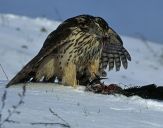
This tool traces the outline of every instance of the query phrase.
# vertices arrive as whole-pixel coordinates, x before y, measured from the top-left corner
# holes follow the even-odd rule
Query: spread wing
[[[100,65],[100,70],[102,70],[102,71],[107,68],[108,65],[109,69],[110,70],[112,70],[115,66],[117,72],[118,71],[119,71],[121,66],[121,62],[123,66],[126,70],[128,66],[128,61],[131,61],[131,57],[127,50],[123,47],[123,43],[119,35],[111,28],[108,29],[108,33],[109,37],[106,40],[105,44],[102,51]]]

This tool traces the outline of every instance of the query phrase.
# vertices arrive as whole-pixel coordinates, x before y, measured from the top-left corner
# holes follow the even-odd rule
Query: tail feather
[[[9,81],[10,82],[6,85],[6,89],[7,88],[12,85],[15,84],[28,82],[32,77],[35,77],[36,70],[38,66],[37,66],[40,60],[40,58],[41,57],[37,56],[35,57],[28,63],[22,68],[23,69],[19,71],[13,79]]]

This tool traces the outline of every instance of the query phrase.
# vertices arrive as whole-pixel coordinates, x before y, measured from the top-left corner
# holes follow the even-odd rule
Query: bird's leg
[[[91,64],[88,66],[88,70],[91,76],[91,78],[90,79],[92,79],[92,80],[96,78],[96,75],[98,75],[99,76],[100,74],[99,74],[99,59],[96,60],[95,61],[91,62]],[[95,75],[95,74],[97,74]]]
[[[77,76],[78,84],[79,85],[87,86],[85,85],[89,84],[90,80],[89,81],[90,77],[90,74],[88,70],[89,69],[84,69],[82,70],[77,72]]]
[[[70,63],[64,67],[63,73],[62,84],[67,85],[69,85],[75,87],[77,86],[76,73],[76,65],[72,63]]]
[[[99,75],[95,74],[94,73],[95,77],[91,82],[90,80],[89,85],[94,86],[92,85],[97,85],[98,84],[102,86],[105,84],[101,82],[101,80],[106,79],[108,78],[97,76]]]
[[[105,86],[105,84],[100,81],[103,79],[108,79],[106,78],[102,78],[99,76],[95,74],[94,73],[95,77],[93,80],[89,81],[89,84],[87,84],[86,89],[87,91],[91,91],[97,93],[101,92]]]

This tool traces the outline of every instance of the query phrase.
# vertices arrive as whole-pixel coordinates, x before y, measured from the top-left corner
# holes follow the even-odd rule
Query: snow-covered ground
[[[14,123],[10,122],[3,123],[6,128],[45,128],[44,124],[31,125],[31,123],[56,123],[51,126],[49,125],[46,127],[64,127],[69,126],[72,128],[109,128],[107,127],[116,128],[162,128],[163,124],[162,120],[163,116],[163,101],[145,100],[135,96],[129,98],[118,95],[115,96],[111,95],[99,95],[84,91],[84,88],[79,86],[77,89],[60,85],[50,84],[32,84],[32,83],[27,86],[26,95],[24,101],[25,103],[17,109],[22,113],[12,115],[11,120],[18,121]],[[39,18],[35,19],[31,19],[26,17],[21,17],[13,15],[4,15],[0,14],[0,63],[5,71],[10,80],[32,57],[33,57],[37,54],[48,34],[60,24],[57,22]],[[163,45],[150,42],[144,39],[136,39],[122,36],[125,48],[130,52],[132,59],[127,70],[122,69],[118,73],[114,70],[108,73],[108,80],[104,81],[107,83],[118,83],[123,87],[133,85],[143,85],[153,83],[163,87]],[[8,114],[8,110],[19,101],[20,97],[16,94],[23,92],[21,86],[17,86],[7,89],[7,99],[5,103],[5,107],[2,112],[2,117],[1,121],[3,121]],[[1,68],[0,70],[0,97],[2,97],[5,88],[6,78]],[[55,113],[55,115],[49,111],[50,107]],[[58,123],[62,123],[67,124],[62,126]],[[1,100],[0,105],[2,105]]]

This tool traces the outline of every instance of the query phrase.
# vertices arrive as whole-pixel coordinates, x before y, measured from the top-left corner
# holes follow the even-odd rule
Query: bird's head
[[[109,28],[109,25],[108,24],[103,18],[99,17],[95,17],[94,21],[96,32],[99,37],[103,37],[107,36],[107,32]]]
[[[123,42],[119,35],[113,30],[103,18],[99,17],[95,17],[95,24],[96,32],[100,39],[102,39],[104,43],[105,42],[116,43],[118,46],[118,44],[121,45],[123,44]]]

